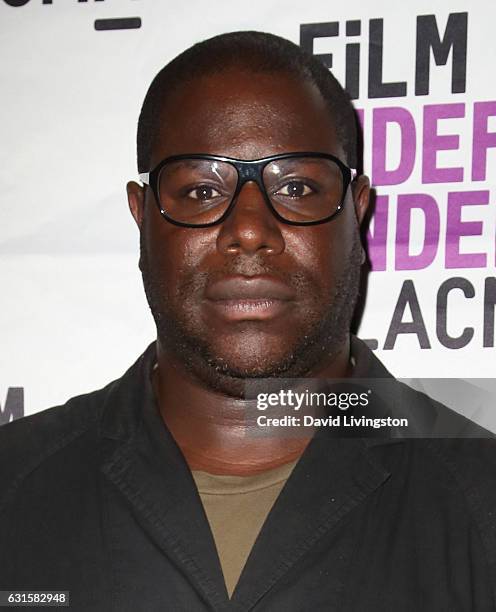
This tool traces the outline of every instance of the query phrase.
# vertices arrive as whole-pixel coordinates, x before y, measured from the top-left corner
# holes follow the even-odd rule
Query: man
[[[358,233],[368,205],[369,181],[356,173],[355,117],[348,98],[327,69],[290,42],[268,34],[240,32],[219,36],[189,49],[159,72],[146,95],[138,125],[138,165],[143,185],[131,181],[127,188],[130,208],[140,232],[142,272],[146,294],[157,326],[157,339],[122,378],[102,389],[0,429],[0,587],[5,590],[69,590],[72,610],[125,611],[267,610],[271,611],[336,610],[495,610],[496,531],[495,448],[493,440],[343,438],[320,431],[315,435],[257,435],[257,421],[246,398],[246,385],[267,378],[388,379],[402,407],[427,423],[441,408],[398,384],[350,329],[364,256]],[[470,436],[485,434],[461,418],[454,417],[456,430]]]

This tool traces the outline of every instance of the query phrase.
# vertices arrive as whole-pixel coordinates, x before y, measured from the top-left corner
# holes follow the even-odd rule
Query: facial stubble
[[[173,300],[163,280],[151,264],[142,231],[140,242],[140,264],[146,296],[157,327],[157,335],[162,347],[177,360],[195,377],[212,389],[226,394],[239,395],[244,379],[282,377],[304,377],[311,373],[319,363],[330,362],[336,357],[348,335],[359,291],[362,256],[363,252],[358,231],[353,233],[353,241],[347,258],[343,263],[340,274],[328,299],[324,316],[318,311],[306,313],[313,324],[278,360],[260,359],[248,368],[227,360],[218,354],[198,326],[188,306],[201,294],[207,281],[207,273],[185,272],[184,279],[175,291]],[[320,288],[314,279],[298,272],[285,279],[293,285],[300,295],[319,295]],[[220,275],[243,273],[243,262],[235,257],[225,270],[220,271]],[[267,267],[266,263],[261,260],[249,266],[258,266],[257,274],[270,274],[275,272]],[[180,313],[174,304],[181,305]]]

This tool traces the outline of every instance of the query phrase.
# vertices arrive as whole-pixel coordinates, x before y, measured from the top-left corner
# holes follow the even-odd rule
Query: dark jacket
[[[224,610],[292,612],[315,611],[446,612],[495,610],[496,560],[496,442],[492,439],[342,439],[321,434],[310,443],[267,518],[230,602],[227,596],[213,539],[190,471],[156,409],[149,377],[154,358],[153,344],[122,378],[98,391],[71,399],[68,403],[0,427],[0,590],[70,590],[71,611],[120,612],[147,612]],[[362,343],[354,341],[362,376],[391,377]],[[397,384],[405,405],[429,416],[435,408],[426,397]]]

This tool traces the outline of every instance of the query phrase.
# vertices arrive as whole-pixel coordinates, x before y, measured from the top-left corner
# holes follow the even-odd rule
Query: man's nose
[[[280,224],[267,205],[262,192],[257,183],[253,181],[249,181],[244,184],[237,197],[234,206],[226,220],[222,223],[217,240],[218,249],[222,252],[254,254],[264,250],[266,254],[277,254],[283,252],[285,245]]]

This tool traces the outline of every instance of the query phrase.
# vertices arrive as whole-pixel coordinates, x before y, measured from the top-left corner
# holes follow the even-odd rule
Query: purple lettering
[[[473,133],[472,168],[472,181],[482,181],[486,179],[487,150],[491,147],[496,147],[496,132],[488,132],[488,118],[491,116],[496,116],[496,102],[478,102],[474,104]]]
[[[396,232],[396,247],[395,266],[397,270],[409,270],[426,268],[432,263],[437,253],[440,231],[440,217],[437,202],[432,196],[425,194],[407,194],[398,196]],[[420,209],[424,216],[424,232],[422,248],[420,253],[411,255],[409,251],[411,232],[411,214],[413,209]]]
[[[371,264],[372,271],[385,271],[387,260],[387,242],[388,220],[388,196],[381,195],[376,197],[373,219],[373,233],[369,228],[367,234],[367,239],[368,253]]]
[[[480,205],[487,205],[489,202],[489,190],[482,191],[450,192],[448,198],[445,264],[445,268],[482,268],[486,267],[486,254],[482,253],[460,253],[460,238],[463,236],[478,236],[482,235],[483,225],[482,221],[461,221],[461,214],[463,206]]]
[[[424,109],[423,134],[422,183],[459,182],[463,181],[463,167],[441,168],[437,167],[437,152],[447,150],[459,150],[459,136],[451,134],[449,135],[442,135],[438,134],[438,121],[442,119],[453,118],[461,118],[465,116],[465,105],[462,103],[452,104],[426,105]]]
[[[372,169],[372,181],[374,185],[393,185],[403,183],[410,177],[415,163],[416,143],[416,133],[414,120],[410,112],[403,108],[397,107],[389,107],[387,108],[376,108],[373,112],[373,146]],[[395,123],[399,126],[401,135],[400,148],[400,160],[397,168],[392,170],[386,169],[387,137],[388,124]]]

